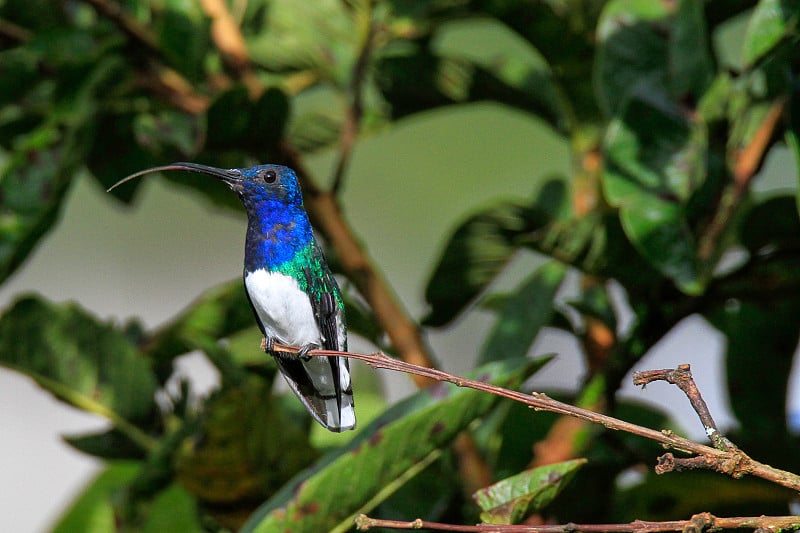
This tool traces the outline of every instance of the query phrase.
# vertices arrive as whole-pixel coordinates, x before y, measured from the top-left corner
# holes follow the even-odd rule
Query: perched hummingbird
[[[178,162],[168,165],[150,168],[131,175],[116,183],[110,190],[127,181],[148,173],[173,170],[199,173],[214,177],[224,182],[238,195],[246,210],[248,221],[245,243],[244,280],[247,295],[259,326],[265,337],[266,349],[273,354],[283,375],[291,388],[315,419],[329,431],[338,432],[354,429],[356,423],[348,360],[343,357],[311,357],[306,355],[309,350],[320,348],[347,351],[346,326],[340,290],[315,240],[310,222],[304,207],[300,187],[294,171],[284,166],[267,164],[238,169],[223,169],[192,163]],[[275,343],[301,347],[297,355],[271,351]]]

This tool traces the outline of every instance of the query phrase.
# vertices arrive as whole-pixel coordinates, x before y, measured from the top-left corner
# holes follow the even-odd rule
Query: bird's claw
[[[274,351],[274,347],[275,341],[274,337],[267,336],[262,339],[261,346],[261,350],[267,353],[271,353]]]
[[[301,359],[305,362],[309,361],[312,357],[307,355],[309,351],[319,349],[319,345],[312,343],[308,343],[301,347],[301,348],[297,353],[297,357]]]

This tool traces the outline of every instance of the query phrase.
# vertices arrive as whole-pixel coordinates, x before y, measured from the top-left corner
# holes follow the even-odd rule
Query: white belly
[[[296,280],[286,275],[259,269],[246,275],[244,280],[246,288],[258,316],[265,329],[266,335],[274,337],[278,342],[294,346],[301,346],[311,343],[322,345],[320,334],[309,299],[307,294],[300,289]]]

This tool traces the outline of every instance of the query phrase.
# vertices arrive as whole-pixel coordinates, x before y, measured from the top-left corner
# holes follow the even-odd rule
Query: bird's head
[[[302,196],[297,178],[293,170],[285,166],[269,164],[259,165],[246,168],[224,169],[193,163],[183,162],[178,162],[167,165],[149,168],[133,174],[121,180],[108,189],[109,191],[130,180],[149,173],[163,171],[183,171],[203,174],[214,177],[224,182],[239,196],[246,208],[258,210],[263,205],[277,203],[287,206],[302,207]]]

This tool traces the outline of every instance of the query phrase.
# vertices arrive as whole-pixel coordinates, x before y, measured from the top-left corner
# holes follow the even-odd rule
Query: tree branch
[[[760,167],[766,154],[784,111],[787,101],[786,97],[776,99],[768,113],[748,144],[737,153],[733,165],[733,181],[724,191],[718,207],[712,219],[699,239],[698,246],[698,256],[701,261],[709,262],[716,257],[719,242],[732,220],[735,211],[742,201],[756,173]]]
[[[662,380],[678,386],[687,396],[693,408],[699,417],[706,433],[714,446],[719,450],[728,451],[736,448],[731,442],[720,434],[716,424],[692,376],[689,364],[683,364],[675,369],[654,370],[635,372],[633,378],[633,384],[644,387],[650,382]]]
[[[390,357],[383,353],[363,354],[325,350],[312,350],[307,353],[312,356],[342,356],[363,361],[373,368],[397,371],[421,376],[432,380],[448,382],[460,387],[467,387],[510,399],[527,405],[538,411],[542,410],[573,417],[602,425],[608,429],[622,431],[658,442],[668,449],[703,456],[707,468],[738,478],[747,475],[752,475],[800,492],[800,476],[756,461],[737,448],[722,450],[698,443],[675,434],[670,430],[658,431],[555,400],[542,393],[534,392],[528,394],[503,388],[490,384],[454,375],[437,369],[419,366]],[[290,353],[297,353],[299,348],[279,345],[275,345],[275,351]]]
[[[629,523],[619,524],[576,524],[572,523],[557,525],[503,525],[491,524],[469,525],[456,525],[425,521],[420,519],[409,522],[375,519],[362,514],[355,521],[357,529],[363,531],[378,527],[394,529],[423,529],[441,531],[496,533],[506,532],[523,533],[575,533],[576,531],[590,533],[609,533],[616,532],[649,533],[680,531],[688,533],[699,533],[703,531],[715,529],[750,529],[768,531],[777,531],[785,529],[800,529],[800,517],[796,516],[723,517],[717,517],[709,513],[700,513],[687,520],[665,521],[661,522],[637,520]]]
[[[226,4],[223,0],[201,0],[203,9],[212,21],[211,30],[211,36],[225,63],[233,72],[237,78],[241,80],[248,89],[250,96],[254,98],[263,93],[263,86],[254,73],[245,41],[240,29]]]

